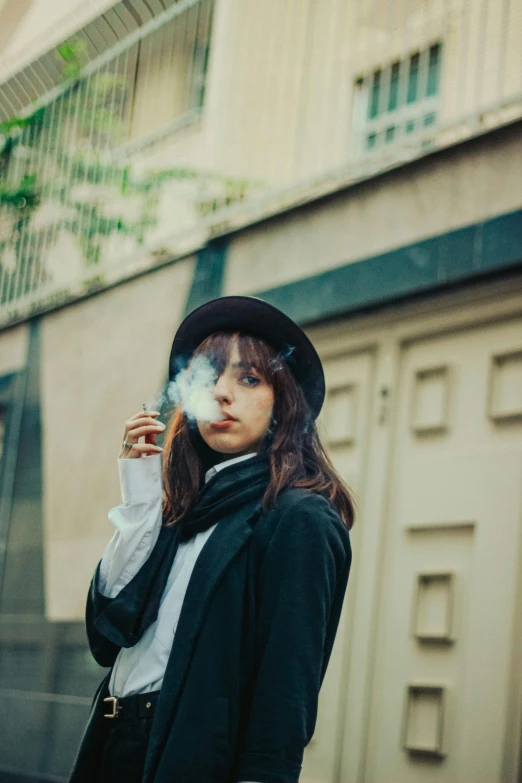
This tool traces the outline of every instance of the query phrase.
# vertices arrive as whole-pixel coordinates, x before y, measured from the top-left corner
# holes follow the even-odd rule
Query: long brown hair
[[[335,470],[321,443],[314,419],[301,387],[297,382],[284,355],[259,337],[239,332],[214,332],[199,345],[193,356],[204,355],[211,361],[219,375],[225,370],[235,340],[242,362],[258,372],[273,389],[274,403],[271,426],[258,451],[267,454],[270,468],[270,478],[263,500],[263,507],[267,509],[273,507],[279,494],[289,487],[301,487],[321,494],[333,504],[347,527],[351,528],[355,520],[355,504],[348,489]],[[201,436],[195,423],[190,422],[178,405],[167,427],[164,443],[163,480],[165,495],[163,506],[163,524],[174,524],[195,504],[207,470],[222,459],[222,455],[210,449]]]

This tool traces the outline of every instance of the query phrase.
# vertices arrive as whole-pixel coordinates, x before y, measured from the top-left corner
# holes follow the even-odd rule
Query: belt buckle
[[[112,702],[112,714],[105,714],[104,712],[104,717],[111,719],[117,718],[119,713],[122,709],[118,702],[118,697],[108,697],[103,699],[104,702]]]

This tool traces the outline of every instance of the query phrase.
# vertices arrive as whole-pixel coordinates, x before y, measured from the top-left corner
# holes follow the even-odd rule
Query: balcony
[[[135,0],[124,0],[0,86],[0,325],[5,325],[97,290],[198,249],[212,237],[281,210],[522,117],[522,55],[516,31],[522,29],[522,5],[480,0],[429,0],[412,11],[405,0],[393,4],[393,13],[388,0],[327,0],[321,4],[279,3],[275,0],[172,0],[145,4]]]

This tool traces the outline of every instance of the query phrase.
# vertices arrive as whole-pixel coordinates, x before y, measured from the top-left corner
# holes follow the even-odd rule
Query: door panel
[[[364,780],[374,783],[431,783],[501,783],[504,751],[509,722],[509,698],[519,559],[522,510],[522,328],[521,320],[412,342],[403,347],[397,403],[394,456],[390,466],[391,486],[386,524],[386,550],[381,594]]]
[[[328,395],[318,421],[318,427],[321,437],[336,468],[357,498],[360,494],[370,422],[370,413],[375,357],[372,350],[360,353],[344,355],[323,360]],[[352,567],[348,589],[331,658],[320,694],[318,718],[315,734],[305,752],[301,783],[331,783],[335,780],[343,710],[347,696],[345,689],[345,671],[350,642],[351,615],[353,611],[354,571]],[[357,524],[350,535],[354,562],[357,558],[358,538]]]

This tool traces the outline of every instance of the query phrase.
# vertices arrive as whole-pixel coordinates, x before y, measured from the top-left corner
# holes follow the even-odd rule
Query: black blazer
[[[185,597],[152,726],[142,783],[234,783],[255,780],[261,783],[295,783],[299,779],[304,749],[312,737],[316,725],[318,696],[336,634],[351,563],[350,533],[331,504],[321,496],[299,488],[283,492],[274,509],[253,517],[251,508],[238,511],[225,525],[218,525],[198,557]],[[95,695],[90,716],[69,783],[94,783],[98,778],[104,738],[109,721],[101,716],[102,700],[108,693],[109,672]],[[93,624],[111,602],[99,595],[93,578],[87,608],[89,642],[94,656],[101,665],[112,666],[120,648],[97,632]]]

